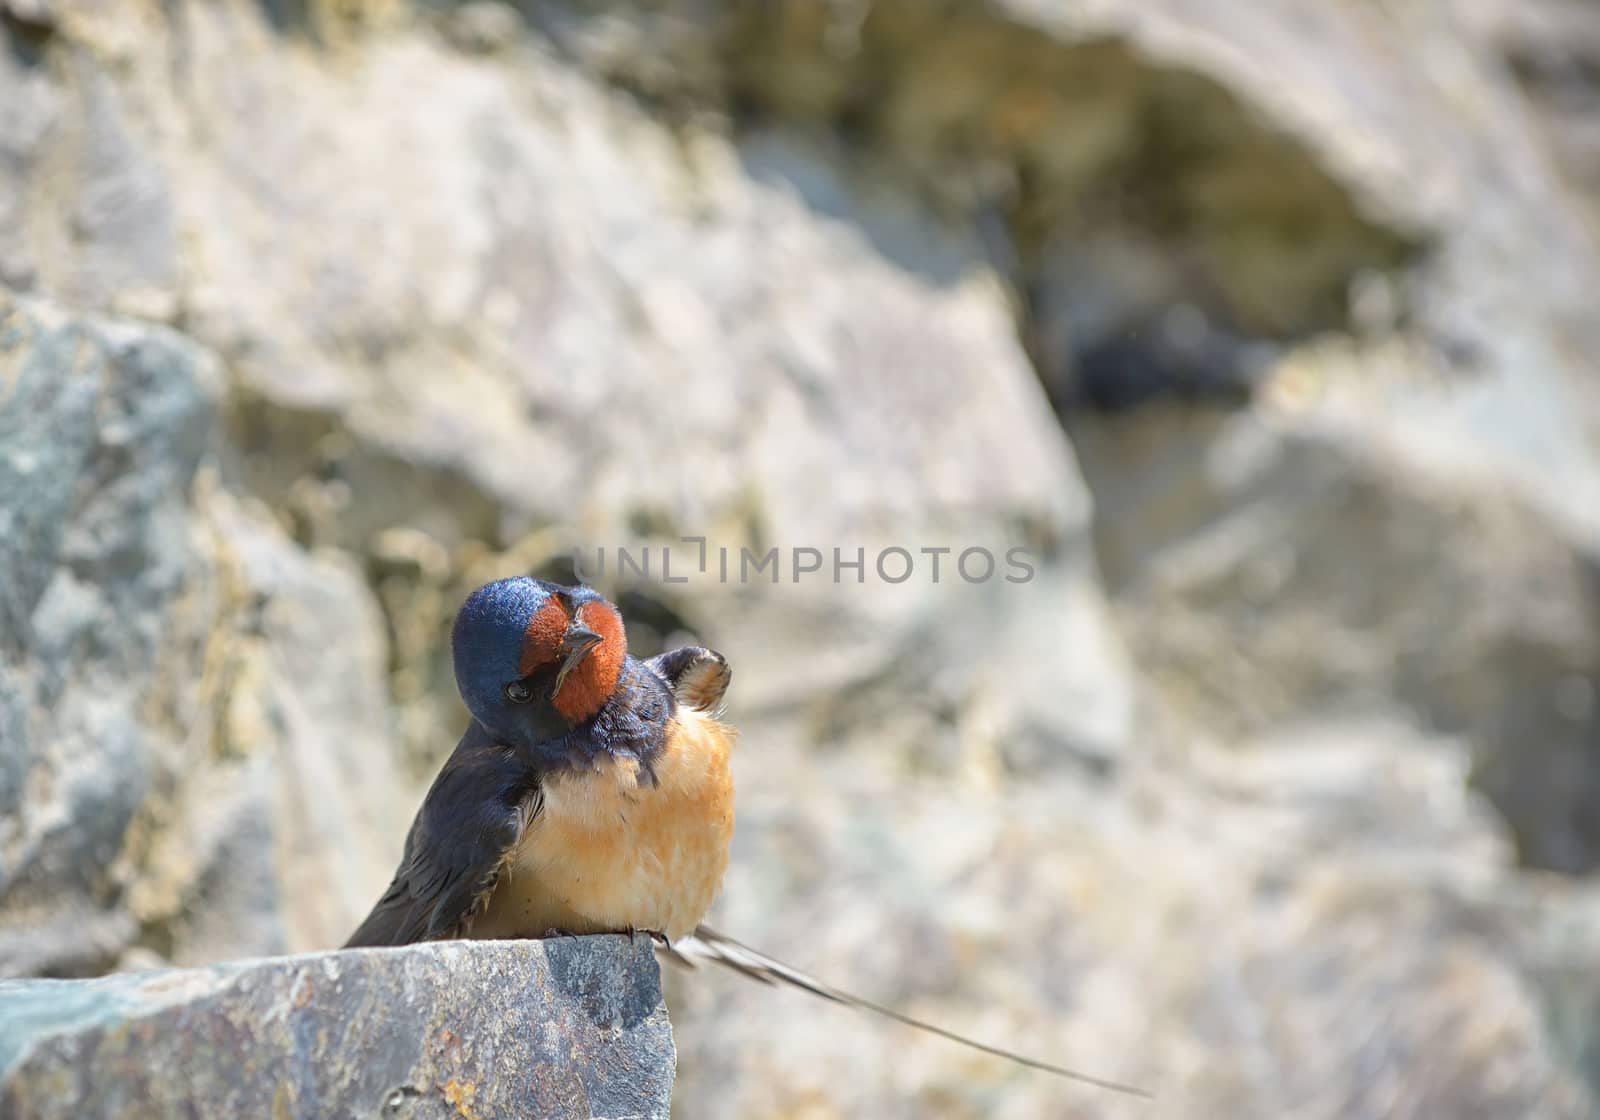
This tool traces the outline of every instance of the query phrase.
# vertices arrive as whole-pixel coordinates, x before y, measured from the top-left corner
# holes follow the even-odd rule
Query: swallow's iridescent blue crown
[[[452,631],[452,650],[457,686],[467,707],[480,722],[493,727],[493,713],[499,711],[503,686],[518,677],[528,622],[549,601],[558,586],[527,577],[518,577],[493,582],[472,592],[458,613]]]

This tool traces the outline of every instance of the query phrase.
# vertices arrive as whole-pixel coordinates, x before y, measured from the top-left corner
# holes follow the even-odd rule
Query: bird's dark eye
[[[510,682],[505,686],[504,693],[507,699],[513,703],[520,704],[528,703],[532,698],[532,692],[526,684],[519,680]]]

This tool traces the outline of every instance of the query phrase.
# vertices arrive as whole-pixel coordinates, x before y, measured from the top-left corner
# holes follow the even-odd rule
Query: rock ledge
[[[448,942],[390,950],[360,950],[238,962],[210,968],[117,975],[92,981],[0,981],[0,1116],[30,1118],[156,1115],[338,1117],[654,1117],[668,1116],[676,1056],[651,946],[644,938],[586,937],[540,942]]]

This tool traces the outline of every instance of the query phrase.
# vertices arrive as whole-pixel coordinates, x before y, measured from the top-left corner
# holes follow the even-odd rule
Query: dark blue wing
[[[346,947],[400,945],[456,935],[491,891],[507,854],[515,847],[536,811],[539,786],[537,773],[473,722],[433,783],[408,834],[400,869],[372,912],[346,943]]]

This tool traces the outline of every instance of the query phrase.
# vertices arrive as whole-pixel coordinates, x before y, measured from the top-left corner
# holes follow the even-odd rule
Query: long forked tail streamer
[[[828,1001],[874,1014],[975,1050],[1005,1059],[1030,1068],[1103,1089],[1146,1099],[1153,1099],[1153,1094],[1147,1090],[1090,1075],[984,1043],[835,988],[772,957],[702,925],[689,937],[670,944],[658,938],[657,951],[664,957],[686,967],[695,968],[702,961],[710,961],[767,984],[788,984]]]

